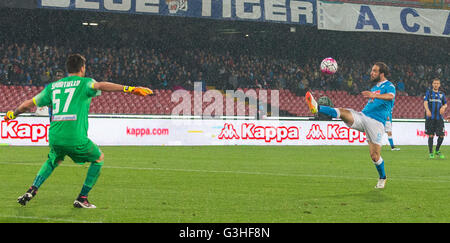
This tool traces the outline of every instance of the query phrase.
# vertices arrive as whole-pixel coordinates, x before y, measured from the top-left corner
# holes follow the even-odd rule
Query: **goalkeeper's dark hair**
[[[66,64],[67,72],[70,73],[76,73],[80,72],[82,67],[86,64],[86,58],[79,54],[71,54],[67,59]]]
[[[383,62],[377,62],[373,65],[375,65],[379,67],[379,73],[383,73],[385,77],[388,77],[390,74],[390,70],[388,66]]]

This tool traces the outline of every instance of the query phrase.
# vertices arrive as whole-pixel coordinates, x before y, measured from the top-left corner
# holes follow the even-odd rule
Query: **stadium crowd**
[[[310,58],[305,62],[300,64],[293,60],[260,56],[244,55],[220,54],[200,49],[184,50],[181,56],[177,53],[164,52],[157,49],[145,49],[128,47],[120,49],[87,47],[83,53],[87,59],[87,74],[97,80],[104,80],[116,82],[132,81],[136,85],[144,85],[159,89],[193,89],[193,82],[200,81],[206,86],[214,86],[218,89],[258,88],[288,89],[300,95],[304,94],[308,89],[333,90],[345,90],[351,93],[357,93],[368,88],[371,63],[362,61],[346,59],[338,59],[339,67],[339,72],[331,76],[321,74],[319,67],[320,58]],[[11,44],[0,43],[0,82],[4,84],[29,85],[43,86],[53,80],[57,70],[64,70],[65,57],[72,52],[71,48],[60,46],[39,45],[35,44],[28,45],[15,43]],[[398,91],[405,95],[421,95],[429,85],[430,80],[435,77],[445,78],[450,76],[450,63],[432,65],[416,64],[391,64],[391,79],[397,86]]]
[[[82,53],[87,59],[87,75],[97,80],[148,86],[155,89],[193,89],[193,82],[200,81],[206,86],[213,86],[218,89],[257,88],[288,89],[302,96],[308,89],[333,90],[345,90],[354,94],[367,89],[371,66],[376,61],[385,61],[391,68],[391,78],[400,94],[413,96],[423,95],[434,77],[440,77],[443,91],[447,92],[450,73],[450,52],[448,39],[406,35],[388,35],[372,33],[322,32],[313,27],[304,26],[297,28],[295,34],[283,30],[287,25],[278,24],[227,22],[178,18],[166,18],[142,16],[112,15],[110,17],[100,14],[106,20],[104,27],[88,28],[81,25],[83,18],[99,18],[99,13],[91,13],[20,10],[16,12],[9,10],[8,22],[0,26],[0,83],[10,85],[29,85],[42,86],[54,80],[56,71],[65,69],[65,59],[69,53]],[[329,56],[337,58],[339,71],[333,76],[322,75],[319,69],[321,59]],[[222,34],[221,30],[234,28],[238,34]],[[31,22],[41,23],[39,29],[34,28]],[[25,22],[20,25],[14,25],[18,21]],[[21,18],[25,14],[31,18]]]

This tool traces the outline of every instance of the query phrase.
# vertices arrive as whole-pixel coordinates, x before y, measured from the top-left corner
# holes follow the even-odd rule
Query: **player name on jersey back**
[[[79,86],[79,85],[81,81],[79,80],[74,80],[72,81],[66,81],[56,82],[52,84],[52,89],[58,88],[75,87]]]

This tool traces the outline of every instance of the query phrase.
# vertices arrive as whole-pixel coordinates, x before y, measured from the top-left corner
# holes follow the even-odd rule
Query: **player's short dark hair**
[[[432,82],[436,81],[439,81],[440,83],[440,78],[436,77],[437,78],[433,78],[432,81]]]
[[[385,77],[389,76],[390,74],[390,70],[388,66],[383,62],[377,62],[373,65],[375,65],[379,67],[379,73],[383,73]]]
[[[82,67],[86,64],[86,58],[79,54],[71,54],[67,59],[66,64],[67,72],[70,73],[76,73],[80,72]]]

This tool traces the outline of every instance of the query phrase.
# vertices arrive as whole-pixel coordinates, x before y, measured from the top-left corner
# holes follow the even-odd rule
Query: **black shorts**
[[[428,135],[432,135],[436,134],[436,136],[444,136],[445,134],[445,128],[443,119],[436,120],[432,119],[426,119],[425,124],[425,133]]]

